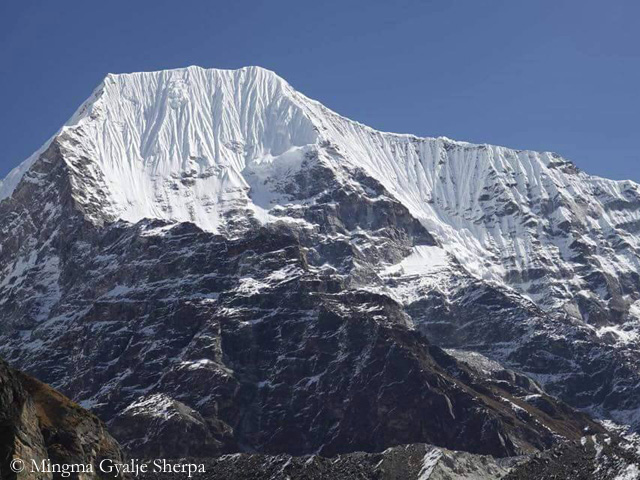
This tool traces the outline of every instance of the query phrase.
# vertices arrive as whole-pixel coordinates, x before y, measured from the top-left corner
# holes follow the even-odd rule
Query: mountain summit
[[[255,67],[231,71],[191,67],[177,70],[108,76],[67,123],[57,137],[74,159],[68,162],[77,183],[79,206],[87,208],[86,203],[101,195],[101,218],[92,218],[97,221],[107,218],[136,222],[144,218],[155,218],[173,221],[190,221],[207,230],[216,232],[223,229],[221,217],[229,206],[247,200],[248,185],[242,175],[243,170],[255,164],[268,161],[280,163],[277,158],[295,149],[316,143],[318,138],[312,123],[302,108],[303,98],[274,73]],[[26,165],[22,165],[9,175],[10,180],[2,189],[0,197],[9,196]],[[87,190],[89,180],[94,191]]]
[[[296,91],[275,73],[258,67],[226,70],[192,68],[108,76],[54,138],[64,147],[76,205],[94,223],[119,220],[134,223],[144,218],[193,223],[210,232],[229,233],[229,212],[242,210],[262,223],[282,217],[273,211],[289,203],[290,197],[278,187],[300,169],[307,155],[320,149],[324,154],[320,160],[335,172],[345,168],[360,170],[378,181],[441,241],[442,246],[478,277],[506,283],[547,307],[562,307],[569,315],[606,326],[640,316],[640,303],[634,295],[625,294],[625,284],[633,283],[640,268],[638,235],[640,187],[631,181],[612,181],[587,175],[558,155],[457,142],[444,138],[424,138],[380,132],[340,116]],[[42,149],[10,173],[0,188],[0,199],[9,196]],[[629,337],[613,329],[612,333],[624,341]],[[597,296],[590,292],[602,288]]]
[[[257,67],[229,70],[192,68],[108,76],[56,135],[0,184],[0,315],[1,355],[99,413],[128,447],[146,454],[190,455],[213,451],[257,451],[298,454],[378,450],[401,443],[422,442],[480,453],[511,455],[547,448],[558,437],[579,439],[583,428],[597,432],[600,427],[549,394],[596,417],[633,428],[640,426],[640,185],[590,176],[556,154],[381,132],[343,117],[299,93],[277,75]],[[198,442],[176,444],[176,433],[187,428]]]

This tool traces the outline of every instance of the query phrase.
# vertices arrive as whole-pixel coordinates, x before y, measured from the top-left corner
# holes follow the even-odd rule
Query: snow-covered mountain
[[[601,333],[612,332],[623,342],[635,337],[610,327],[609,322],[640,318],[640,300],[629,291],[638,280],[640,241],[637,234],[640,228],[640,186],[630,181],[613,181],[587,175],[557,155],[452,141],[445,138],[423,138],[379,132],[338,115],[296,91],[273,72],[254,67],[231,71],[192,67],[176,70],[108,76],[59,133],[69,152],[67,162],[73,174],[74,199],[94,222],[119,219],[134,223],[144,218],[194,223],[206,231],[226,233],[228,212],[244,207],[262,222],[271,219],[270,210],[290,203],[288,197],[272,187],[298,169],[309,152],[332,145],[333,149],[324,160],[332,169],[360,169],[377,180],[440,240],[441,245],[477,277],[505,283],[546,307],[561,307],[574,316],[601,327]],[[8,197],[42,149],[8,175],[0,190],[0,198]]]
[[[482,453],[509,454],[542,447],[547,437],[487,400],[479,419],[468,402],[489,387],[476,385],[477,357],[523,372],[563,400],[602,418],[638,428],[640,421],[640,185],[592,177],[555,154],[380,132],[345,118],[296,91],[275,73],[254,67],[231,71],[193,68],[109,76],[54,137],[0,184],[0,297],[2,355],[102,414],[129,444],[144,450],[150,424],[163,442],[186,423],[200,435],[206,448],[250,449],[295,453],[352,451],[420,441]],[[418,427],[404,417],[387,418],[405,397],[417,402],[403,408],[422,419],[424,402],[450,412],[451,423]],[[534,382],[519,393],[492,390],[494,397],[542,409]],[[460,432],[479,425],[503,439],[469,446]],[[351,424],[340,405],[349,404],[373,424]],[[302,422],[312,435],[300,437],[281,427]],[[377,396],[379,403],[364,407],[359,392]],[[572,436],[536,417],[539,424],[559,435]],[[383,351],[405,351],[393,362]],[[435,376],[412,378],[419,370]],[[404,388],[390,388],[403,378]],[[358,387],[358,376],[370,381]],[[513,372],[499,376],[517,379]]]

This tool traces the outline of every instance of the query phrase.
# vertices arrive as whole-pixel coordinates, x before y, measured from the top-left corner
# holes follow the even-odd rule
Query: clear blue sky
[[[344,115],[383,130],[430,136],[442,135],[461,140],[559,152],[590,173],[618,179],[631,178],[640,182],[640,3],[636,0],[512,1],[484,0],[390,1],[376,0],[164,1],[160,0],[56,1],[1,0],[0,11],[0,177],[25,158],[61,126],[106,74],[195,65],[224,68],[259,65],[276,71],[299,90]]]

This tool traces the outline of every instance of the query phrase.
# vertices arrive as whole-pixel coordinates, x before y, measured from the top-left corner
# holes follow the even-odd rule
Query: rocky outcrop
[[[518,371],[537,381],[547,391],[573,406],[619,423],[637,427],[640,408],[640,351],[633,349],[618,349],[615,335],[605,336],[564,314],[551,314],[514,292],[505,290],[472,277],[457,266],[449,270],[443,270],[423,286],[414,278],[393,277],[387,281],[394,292],[411,291],[411,297],[405,297],[406,310],[419,330],[431,341],[443,347],[469,352],[478,352]]]
[[[503,479],[507,480],[543,480],[550,479],[577,480],[634,480],[640,478],[640,457],[636,446],[622,444],[606,436],[593,435],[583,437],[580,442],[570,442],[560,444],[549,450],[538,454],[514,467]]]
[[[194,465],[202,465],[201,472],[192,473],[195,480],[220,480],[224,479],[245,480],[350,480],[354,479],[381,480],[609,480],[636,480],[640,475],[640,458],[634,450],[609,436],[593,435],[584,437],[578,442],[562,442],[551,449],[533,456],[522,456],[499,459],[489,456],[477,455],[421,444],[404,445],[388,449],[379,453],[356,452],[328,458],[317,455],[294,457],[287,455],[239,454],[227,455],[213,459],[192,460]],[[142,476],[142,480],[170,480],[172,474],[150,466],[149,471]]]
[[[463,452],[454,451],[423,444],[414,444],[390,448],[380,453],[355,452],[331,458],[314,455],[295,457],[284,455],[235,454],[198,462],[203,462],[205,472],[192,474],[195,480],[278,480],[282,479],[301,480],[351,480],[355,479],[398,480],[497,480],[502,478],[524,458],[496,459],[489,456],[475,455]],[[142,480],[169,480],[172,474],[151,471],[142,476]]]
[[[197,411],[163,393],[157,393],[142,397],[117,414],[111,423],[111,431],[116,432],[118,437],[128,441],[128,447],[138,455],[147,458],[157,457],[162,458],[174,458],[189,456],[208,456],[230,448],[224,443],[232,437],[232,430],[221,420],[214,417],[206,419]]]
[[[104,459],[121,462],[123,458],[120,447],[107,431],[103,423],[94,415],[83,409],[50,387],[23,373],[9,368],[5,362],[0,359],[0,478],[5,479],[43,479],[60,478],[60,471],[56,476],[54,465],[91,465],[91,468],[78,469],[70,478],[84,479],[101,478],[115,478],[102,473],[99,468],[100,461]],[[19,459],[23,462],[24,470],[18,473],[12,470],[10,463],[15,459]]]

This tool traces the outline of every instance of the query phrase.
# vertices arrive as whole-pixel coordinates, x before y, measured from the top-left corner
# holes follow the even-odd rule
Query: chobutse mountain
[[[640,427],[640,185],[590,176],[556,154],[381,132],[343,117],[298,92],[276,74],[257,67],[229,70],[192,68],[107,76],[65,126],[0,183],[0,356],[64,393],[105,420],[112,434],[132,453],[167,457],[208,456],[238,452],[336,455],[419,443],[497,457],[526,455],[606,432],[604,425],[634,432]]]

